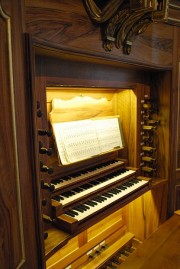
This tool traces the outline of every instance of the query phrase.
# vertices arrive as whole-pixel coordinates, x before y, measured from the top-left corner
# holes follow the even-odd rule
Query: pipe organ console
[[[37,147],[38,151],[37,158],[38,183],[40,187],[41,210],[42,216],[42,233],[44,233],[44,245],[46,269],[112,268],[120,268],[122,262],[129,257],[134,249],[157,228],[160,222],[166,219],[166,206],[162,208],[162,202],[167,196],[166,179],[168,169],[160,164],[167,146],[163,147],[160,142],[160,137],[164,136],[164,130],[161,125],[163,121],[163,109],[161,97],[154,95],[149,86],[143,87],[139,84],[132,87],[101,87],[67,86],[63,85],[60,78],[51,77],[51,62],[48,58],[45,72],[43,65],[38,66],[41,62],[38,58],[37,70],[35,103],[37,111],[36,116]],[[162,90],[157,88],[156,93]],[[42,82],[46,76],[46,82]],[[78,129],[75,129],[77,123]]]
[[[143,153],[140,160],[140,168],[129,166],[128,160],[123,158],[123,152],[125,147],[122,141],[122,147],[116,147],[112,150],[103,152],[94,156],[73,162],[68,162],[68,156],[71,156],[74,145],[77,141],[71,141],[71,145],[68,149],[67,142],[67,135],[73,136],[73,132],[77,133],[74,127],[63,135],[63,127],[59,133],[55,133],[53,129],[54,124],[59,124],[59,121],[68,122],[66,112],[66,106],[71,108],[75,115],[68,115],[68,120],[78,121],[77,115],[82,108],[83,104],[83,96],[80,103],[73,103],[72,99],[63,101],[63,108],[53,114],[51,89],[47,94],[51,101],[51,108],[47,107],[47,120],[49,119],[49,129],[38,128],[40,173],[41,179],[43,229],[46,249],[47,268],[119,268],[120,264],[128,257],[134,248],[133,242],[137,241],[134,234],[126,231],[124,207],[152,189],[151,177],[155,172],[154,164],[156,161],[155,153],[157,149],[153,139],[153,135],[160,122],[151,115],[154,113],[153,106],[146,97],[141,112],[143,122],[139,123],[142,129],[140,136],[140,147],[139,152]],[[93,109],[96,106],[97,100],[91,97],[90,111],[88,115],[92,114]],[[71,252],[69,245],[75,241],[78,246]],[[84,143],[83,131],[76,134],[80,136],[80,144]],[[92,230],[100,234],[90,239]],[[90,146],[86,139],[86,144],[83,150],[88,151]],[[113,129],[105,129],[110,133],[113,138]],[[104,118],[112,118],[113,114],[107,115]],[[86,119],[83,119],[83,126],[86,127]],[[110,109],[103,103],[105,111]],[[119,131],[123,138],[121,124]],[[61,149],[58,148],[59,145],[64,148],[63,154]],[[78,258],[71,258],[76,254]],[[88,128],[88,134],[92,131]],[[65,254],[69,250],[70,255]],[[40,118],[44,118],[42,114]],[[66,158],[63,156],[67,154]]]

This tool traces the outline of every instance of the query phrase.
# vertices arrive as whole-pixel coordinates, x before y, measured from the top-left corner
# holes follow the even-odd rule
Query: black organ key
[[[81,175],[79,174],[81,173],[75,173],[70,175],[71,178],[75,178]]]
[[[91,208],[85,204],[83,204],[81,205],[87,209],[87,210]]]
[[[68,210],[73,213],[71,214],[75,214],[73,215],[78,216],[78,213],[75,211],[71,209],[72,210]]]
[[[89,207],[83,204],[80,204],[74,207],[73,208],[73,209],[78,211],[81,212],[87,211],[89,208]]]
[[[112,190],[108,191],[114,195],[118,194],[116,193],[118,192],[114,189]]]
[[[107,199],[107,198],[101,196],[97,196],[91,199],[94,200],[100,203]]]
[[[131,186],[135,185],[136,183],[130,180],[129,183],[130,185],[131,183]]]
[[[83,184],[81,187],[81,188],[86,190],[87,189],[91,188],[93,186],[90,184]]]
[[[126,185],[124,186],[130,187],[134,184],[127,182],[123,184]]]
[[[100,182],[96,180],[95,180],[90,183],[94,185],[95,185],[95,186],[100,184]]]
[[[122,191],[126,189],[126,187],[121,186],[117,186],[116,188]]]
[[[103,202],[104,200],[101,196],[97,196],[95,199],[100,202]]]
[[[122,191],[117,188],[115,188],[116,194],[120,193]]]
[[[97,168],[94,167],[90,167],[92,168],[88,168],[88,172],[92,172]]]
[[[67,181],[71,179],[71,177],[70,176],[66,176],[62,178],[64,179],[63,180]]]
[[[54,179],[56,180],[52,180],[51,183],[55,185],[56,185],[63,182],[63,180],[61,179]]]
[[[115,194],[120,193],[115,189],[113,189],[109,191],[110,193]]]
[[[122,190],[126,190],[128,188],[124,185],[118,187],[122,189]]]
[[[84,208],[83,210],[80,206],[76,206],[72,208],[74,209],[73,210],[79,211],[80,212],[84,212]]]
[[[113,194],[106,192],[108,193],[105,193],[102,195],[108,198],[110,198],[114,195]]]
[[[102,195],[101,194],[100,198],[103,202],[104,201],[108,199]]]
[[[76,206],[71,209],[74,210],[77,212],[84,212],[82,209],[77,206]]]
[[[65,198],[60,195],[53,197],[53,199],[60,202],[61,200],[65,200],[63,199]]]
[[[92,199],[92,201],[96,201],[98,203],[104,202],[103,201],[96,197]]]
[[[82,192],[83,189],[78,187],[73,189],[76,193],[78,193]]]
[[[67,211],[67,212],[73,216],[79,215],[76,213],[76,212],[71,209]]]
[[[61,195],[67,198],[73,195],[73,192],[71,191],[66,191],[68,192],[63,192]]]
[[[88,209],[85,207],[81,204],[79,204],[78,207],[84,211],[85,211]]]
[[[100,179],[99,177],[98,182],[102,183],[106,181],[108,179],[105,177],[101,178]]]
[[[65,213],[70,216],[73,217],[75,217],[75,214],[73,213],[69,210],[70,211],[66,211]]]
[[[53,199],[59,202],[61,201],[61,198],[59,196],[55,196],[54,198],[53,196]]]
[[[97,205],[97,203],[92,201],[86,201],[85,204],[86,204],[93,207],[96,205]]]
[[[83,171],[82,170],[81,175],[83,175],[87,174],[87,171]]]
[[[88,207],[83,204],[79,205],[82,206],[80,207],[86,211],[90,208]]]

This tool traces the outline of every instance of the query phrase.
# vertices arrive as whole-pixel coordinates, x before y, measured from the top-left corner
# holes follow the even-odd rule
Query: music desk
[[[151,235],[148,239],[144,241],[142,245],[135,250],[124,263],[119,267],[122,269],[180,269],[180,210],[177,210],[174,215],[163,224],[159,228],[156,232]]]

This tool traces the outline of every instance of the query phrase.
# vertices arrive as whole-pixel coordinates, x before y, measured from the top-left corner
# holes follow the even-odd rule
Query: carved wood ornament
[[[122,47],[124,54],[130,54],[133,41],[137,35],[143,33],[152,22],[157,21],[163,21],[167,19],[168,0],[128,0],[84,0],[84,4],[88,13],[90,17],[95,23],[99,23],[101,25],[103,37],[103,46],[106,51],[112,51],[114,44],[118,49]]]

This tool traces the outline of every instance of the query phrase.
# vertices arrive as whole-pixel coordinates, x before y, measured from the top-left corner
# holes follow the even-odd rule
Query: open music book
[[[73,103],[73,107],[72,111],[78,111],[75,107],[77,103],[75,98],[69,101],[62,101],[58,99],[53,100],[52,105],[52,110],[50,114],[50,118],[52,126],[60,162],[64,165],[69,164],[83,160],[117,149],[123,148],[124,145],[122,133],[119,116],[104,117],[88,119],[67,121],[60,122],[60,118],[62,121],[62,112],[63,106],[65,102],[72,107],[72,101]],[[103,99],[97,100],[87,97],[82,99],[86,101],[86,105],[91,104],[97,107],[97,101],[98,103],[106,104],[107,100]],[[79,105],[79,99],[78,102]]]
[[[60,160],[62,164],[68,164],[80,161],[94,156],[100,154],[116,149],[123,148],[123,142],[121,130],[118,117],[112,117],[110,118],[82,120],[69,122],[56,123],[52,123],[54,135],[57,147]]]

